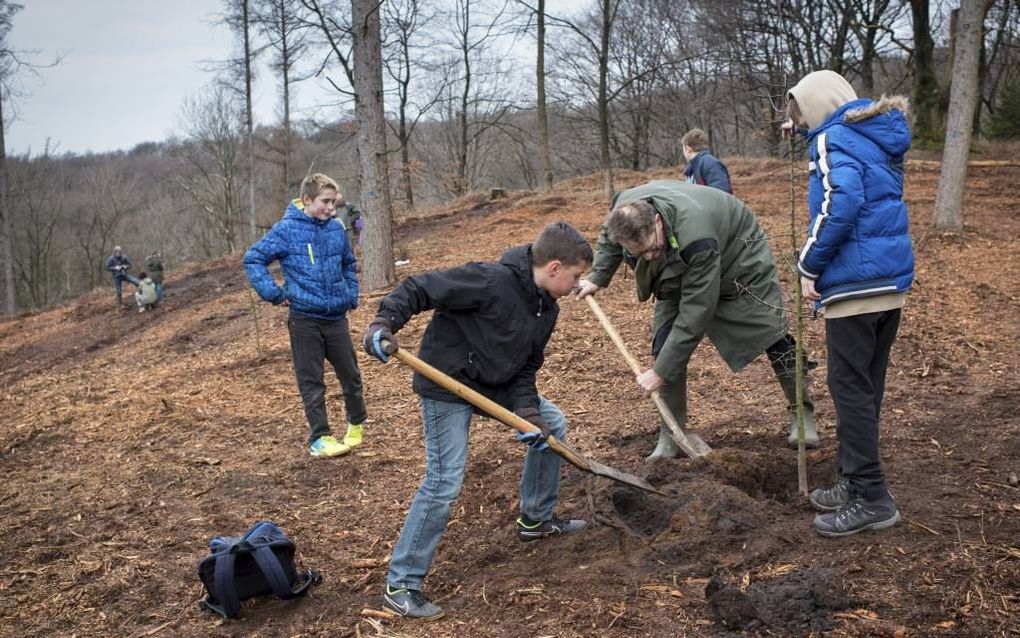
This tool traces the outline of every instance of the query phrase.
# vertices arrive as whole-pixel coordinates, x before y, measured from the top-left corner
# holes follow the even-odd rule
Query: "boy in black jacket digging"
[[[585,521],[560,519],[552,515],[558,496],[560,457],[547,448],[546,439],[550,434],[564,440],[567,423],[561,410],[536,392],[536,374],[544,360],[544,350],[555,325],[558,313],[557,299],[572,292],[593,260],[590,245],[572,226],[560,221],[545,228],[534,243],[509,249],[498,264],[473,262],[457,268],[409,277],[383,300],[364,337],[365,351],[385,362],[389,358],[381,342],[398,343],[393,335],[415,314],[435,310],[423,338],[419,356],[428,363],[536,425],[542,431],[517,435],[528,447],[520,488],[520,514],[515,528],[522,543],[584,529]],[[421,399],[426,453],[426,475],[414,498],[391,558],[383,606],[405,617],[430,620],[443,616],[443,611],[422,594],[423,583],[449,519],[451,506],[460,492],[466,467],[469,425],[475,408],[416,372],[412,386]]]

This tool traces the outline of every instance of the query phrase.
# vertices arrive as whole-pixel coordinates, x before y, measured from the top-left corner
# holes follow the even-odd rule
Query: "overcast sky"
[[[30,58],[39,63],[48,63],[61,55],[59,65],[40,69],[38,78],[22,72],[16,82],[25,95],[17,100],[17,118],[5,131],[8,154],[41,153],[48,140],[57,153],[80,153],[128,149],[142,142],[166,140],[179,126],[184,98],[197,96],[211,82],[213,74],[202,70],[203,61],[228,59],[235,51],[234,36],[225,26],[215,24],[223,0],[20,0],[24,7],[15,17],[9,41],[14,50],[34,51]],[[330,102],[335,92],[322,80],[311,79],[298,87],[295,118],[311,114],[300,109]],[[256,122],[275,121],[277,89],[268,71],[255,84]],[[546,9],[552,13],[575,11],[589,0],[550,0]],[[531,42],[521,41],[514,53],[526,55]]]
[[[6,141],[9,153],[42,152],[48,138],[59,152],[105,151],[130,148],[139,142],[164,140],[172,133],[185,97],[197,95],[209,82],[212,74],[201,71],[201,60],[226,59],[232,52],[232,36],[225,27],[212,24],[221,2],[213,0],[21,0],[25,8],[16,15],[9,39],[14,49],[39,51],[32,57],[38,62],[52,61],[57,54],[64,56],[57,66],[39,70],[40,78],[22,76],[20,87],[29,94],[18,102],[18,119],[8,126]],[[267,117],[271,116],[274,88],[268,85],[255,93]]]

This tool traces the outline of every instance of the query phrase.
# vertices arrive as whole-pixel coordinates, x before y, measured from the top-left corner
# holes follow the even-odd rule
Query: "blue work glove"
[[[399,349],[398,343],[392,332],[389,321],[383,318],[376,317],[369,325],[363,338],[363,346],[367,353],[377,358],[384,363],[388,361],[389,355]],[[384,347],[384,341],[388,343]]]
[[[516,435],[518,440],[526,444],[532,449],[539,451],[549,448],[547,440],[551,434],[546,424],[540,415],[539,408],[531,406],[526,406],[517,409],[514,413],[538,428],[540,430],[524,433],[519,431]]]

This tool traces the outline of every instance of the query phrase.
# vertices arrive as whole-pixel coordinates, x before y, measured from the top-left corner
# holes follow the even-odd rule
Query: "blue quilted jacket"
[[[903,200],[904,156],[910,145],[910,132],[904,113],[906,106],[905,98],[883,98],[877,102],[867,99],[854,100],[840,107],[819,127],[806,133],[810,159],[808,201],[811,219],[807,239],[800,252],[797,268],[801,275],[815,281],[815,288],[821,296],[820,306],[843,300],[905,291],[910,288],[914,273],[914,260],[908,224],[907,208]]]
[[[282,219],[261,239],[245,253],[244,262],[247,276],[260,297],[274,304],[289,300],[292,313],[320,319],[339,319],[358,305],[359,284],[355,270],[356,261],[343,227],[334,220],[320,221],[306,215],[302,209],[300,200],[296,200],[288,206]],[[277,284],[268,268],[270,263],[279,260],[285,281],[282,287]]]

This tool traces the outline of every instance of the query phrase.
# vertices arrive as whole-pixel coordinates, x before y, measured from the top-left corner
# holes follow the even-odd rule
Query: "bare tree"
[[[542,190],[548,193],[552,188],[554,177],[551,154],[546,84],[546,19],[545,0],[538,0],[534,8],[529,7],[536,17],[536,112],[538,123],[539,148]]]
[[[39,309],[48,305],[51,291],[58,287],[53,266],[55,231],[65,218],[68,191],[59,189],[39,188],[39,183],[44,183],[58,172],[47,146],[42,155],[33,158],[27,157],[17,163],[10,175],[12,233],[16,248],[13,254],[18,282],[32,308]]]
[[[253,243],[257,237],[258,230],[255,203],[255,150],[252,85],[254,80],[254,59],[263,50],[254,46],[252,41],[253,15],[251,9],[251,0],[222,0],[224,8],[219,20],[228,26],[239,38],[241,49],[239,56],[222,60],[206,62],[206,70],[215,73],[218,83],[235,93],[244,100],[245,144],[245,157],[248,176],[247,192],[248,208],[247,216],[249,241]]]
[[[934,55],[935,44],[931,34],[930,0],[909,0],[911,11],[913,31],[913,86],[912,107],[914,114],[914,137],[923,144],[929,145],[941,139],[941,123],[942,119],[939,105],[941,93],[935,68]]]
[[[964,194],[972,133],[974,112],[978,104],[978,64],[983,35],[984,20],[989,4],[986,0],[963,0],[959,14],[956,38],[950,100],[942,165],[935,201],[934,219],[936,228],[956,231],[962,229],[964,219],[963,212]]]
[[[141,202],[141,190],[138,179],[128,175],[124,168],[116,165],[111,161],[85,166],[83,173],[83,181],[76,205],[71,207],[75,212],[74,236],[82,258],[81,270],[87,273],[87,285],[89,289],[96,287],[108,275],[103,262],[115,243],[117,229],[131,211],[136,210]]]
[[[244,62],[246,150],[248,173],[248,195],[249,243],[255,243],[257,236],[254,183],[255,173],[254,129],[252,84],[252,52],[250,35],[251,25],[250,9],[248,0],[240,0],[242,7],[243,57]]]
[[[211,237],[219,237],[221,249],[209,242],[206,251],[211,258],[223,250],[233,252],[239,248],[238,233],[243,218],[241,188],[241,178],[244,138],[242,111],[225,88],[217,85],[201,99],[188,99],[182,111],[183,128],[188,138],[180,145],[177,154],[181,161],[181,172],[175,176],[174,180],[203,215],[208,229],[212,231]]]
[[[390,201],[386,144],[386,132],[382,76],[382,53],[380,29],[380,3],[376,0],[352,0],[352,20],[354,43],[353,85],[355,89],[355,107],[358,126],[357,134],[359,154],[362,170],[362,206],[367,218],[363,233],[366,246],[362,276],[362,283],[366,290],[375,290],[392,284],[395,278],[392,245],[392,214]]]
[[[256,23],[274,54],[272,67],[279,75],[280,109],[282,137],[278,146],[270,145],[280,158],[283,192],[288,192],[292,186],[292,160],[294,141],[294,133],[292,129],[292,103],[294,96],[294,84],[307,78],[296,73],[296,65],[306,54],[309,48],[304,36],[308,33],[310,25],[298,15],[298,4],[293,0],[256,0],[254,10]]]
[[[456,62],[451,61],[449,66],[456,66],[455,79],[451,85],[451,92],[456,91],[448,107],[448,118],[451,114],[456,123],[455,142],[452,146],[454,169],[451,190],[455,195],[463,195],[474,186],[469,171],[472,147],[483,145],[482,137],[491,129],[503,125],[515,107],[513,99],[507,97],[510,83],[506,81],[505,69],[488,56],[496,40],[513,32],[508,9],[510,0],[497,0],[489,6],[481,0],[453,0],[454,7],[449,18],[452,24],[452,41],[450,45],[454,52]],[[502,75],[502,86],[496,88],[495,79]],[[476,155],[476,162],[483,159]]]
[[[401,166],[401,180],[407,209],[414,209],[414,199],[410,153],[410,140],[419,121],[439,103],[448,83],[448,77],[442,77],[437,84],[425,93],[421,101],[415,100],[411,85],[417,80],[420,71],[427,70],[434,66],[427,62],[426,50],[431,48],[419,35],[436,19],[436,14],[423,12],[426,3],[421,0],[391,0],[383,5],[383,28],[386,34],[384,65],[388,75],[396,85],[397,105],[394,123],[388,117],[387,122],[398,140]]]
[[[4,309],[8,315],[17,311],[17,287],[14,276],[14,230],[11,217],[13,216],[7,196],[7,150],[4,135],[8,121],[14,117],[14,99],[18,94],[14,87],[14,79],[21,70],[38,74],[38,68],[55,65],[60,61],[59,57],[48,64],[40,64],[30,60],[35,51],[17,51],[8,46],[7,37],[13,27],[14,16],[23,6],[9,0],[0,0],[0,223],[0,257],[4,264],[4,282],[5,298]]]

